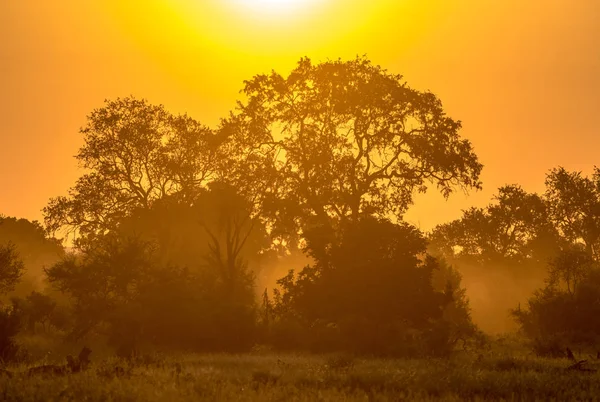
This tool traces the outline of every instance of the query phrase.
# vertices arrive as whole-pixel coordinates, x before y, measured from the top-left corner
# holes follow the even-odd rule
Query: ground
[[[145,355],[133,363],[111,358],[95,361],[86,372],[62,376],[26,375],[27,369],[37,364],[23,364],[7,368],[14,373],[12,378],[0,374],[0,400],[5,401],[287,401],[376,401],[431,400],[455,401],[462,400],[526,400],[560,401],[571,400],[600,400],[600,372],[592,371],[600,366],[600,360],[575,352],[578,359],[588,359],[584,366],[591,371],[568,369],[574,363],[566,359],[547,359],[536,357],[522,350],[489,350],[482,351],[459,352],[449,359],[384,359],[357,357],[342,355],[299,355],[259,352],[242,355]]]

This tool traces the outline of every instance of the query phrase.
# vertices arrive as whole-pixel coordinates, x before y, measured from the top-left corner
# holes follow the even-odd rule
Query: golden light
[[[310,12],[310,8],[314,5],[315,0],[230,0],[234,6],[240,7],[240,11],[250,11],[258,15],[269,15],[273,16],[278,15],[280,16],[285,15],[293,15],[300,13]]]

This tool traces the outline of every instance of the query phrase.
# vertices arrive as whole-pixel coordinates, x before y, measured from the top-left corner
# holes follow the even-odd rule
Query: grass
[[[133,365],[113,358],[97,362],[86,372],[59,377],[53,376],[26,376],[27,364],[10,368],[17,374],[12,378],[0,376],[0,400],[5,401],[341,401],[457,400],[542,400],[546,401],[585,400],[600,400],[600,372],[584,372],[566,369],[571,363],[563,359],[544,359],[522,354],[509,355],[491,350],[482,355],[464,353],[449,359],[419,359],[411,360],[354,358],[346,356],[256,355],[174,355],[163,357],[146,357]],[[600,361],[590,361],[589,367],[600,366]]]

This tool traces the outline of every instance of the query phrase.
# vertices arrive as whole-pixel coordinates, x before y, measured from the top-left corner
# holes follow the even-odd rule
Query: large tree
[[[114,229],[115,223],[138,208],[149,208],[156,200],[171,194],[187,200],[193,199],[198,190],[216,175],[217,145],[216,137],[211,130],[186,115],[175,116],[167,112],[162,105],[151,105],[146,101],[130,97],[106,102],[104,107],[94,110],[88,117],[86,125],[80,130],[85,142],[76,157],[86,172],[69,191],[69,196],[53,198],[44,210],[46,227],[52,231],[66,228],[78,231],[84,237]]]
[[[299,228],[314,220],[322,224],[335,220],[355,219],[362,214],[400,217],[411,203],[414,191],[425,191],[428,184],[434,184],[446,197],[456,188],[480,188],[479,176],[482,166],[474,153],[470,142],[459,135],[461,123],[447,116],[440,101],[434,94],[411,89],[399,75],[392,74],[364,58],[347,61],[330,61],[314,65],[309,58],[303,58],[287,78],[275,72],[268,75],[259,75],[246,82],[243,91],[247,98],[222,126],[222,132],[229,136],[228,151],[231,158],[228,165],[229,177],[241,189],[247,189],[262,206],[264,214],[276,223],[275,229],[296,234]]]

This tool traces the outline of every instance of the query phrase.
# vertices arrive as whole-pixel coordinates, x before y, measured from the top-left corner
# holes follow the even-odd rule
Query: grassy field
[[[573,363],[565,359],[543,359],[517,352],[512,356],[502,352],[488,351],[482,354],[464,352],[449,359],[422,359],[408,360],[355,358],[341,355],[319,356],[262,354],[234,355],[217,355],[147,356],[132,364],[116,359],[97,360],[86,372],[62,376],[28,375],[24,372],[33,365],[22,365],[9,368],[15,373],[12,378],[0,375],[0,400],[5,401],[265,401],[337,401],[462,400],[600,400],[600,372],[567,369]],[[590,359],[586,367],[591,369],[600,368],[600,361]]]

